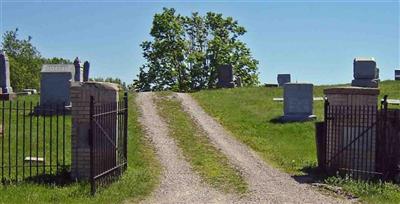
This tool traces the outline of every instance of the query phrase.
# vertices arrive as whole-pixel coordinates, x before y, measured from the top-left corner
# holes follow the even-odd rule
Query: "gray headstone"
[[[313,84],[307,83],[286,83],[284,86],[284,115],[282,118],[283,121],[304,121],[308,120],[315,119],[316,115],[313,115]]]
[[[73,77],[75,74],[75,66],[72,64],[43,64],[41,72],[40,97],[40,106],[57,105],[63,105],[70,106],[70,89],[71,83],[75,81]]]
[[[12,88],[10,84],[10,74],[9,61],[7,56],[5,52],[1,50],[0,55],[0,85],[3,94],[8,94],[13,92]]]
[[[400,68],[399,70],[395,70],[395,80],[400,80]]]
[[[87,82],[89,79],[90,63],[87,61],[85,61],[83,67],[83,82]]]
[[[279,86],[283,86],[284,84],[292,82],[291,81],[291,75],[289,74],[278,74],[277,77],[277,81]]]
[[[78,57],[76,57],[74,61],[75,72],[74,77],[74,81],[79,82],[81,81],[81,68],[80,61]]]
[[[352,86],[365,87],[375,88],[378,87],[379,81],[379,70],[376,65],[374,58],[361,58],[359,57],[354,59],[353,64],[353,73],[354,79],[352,82]]]
[[[223,65],[218,68],[218,78],[217,87],[220,88],[232,88],[234,87],[233,76],[233,70],[232,65]]]

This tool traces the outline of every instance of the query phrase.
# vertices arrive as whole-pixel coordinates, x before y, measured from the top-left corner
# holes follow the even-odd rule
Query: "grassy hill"
[[[283,88],[250,87],[252,88],[221,89],[219,90],[209,90],[193,93],[192,95],[208,113],[212,115],[238,139],[249,146],[258,153],[270,164],[293,175],[301,175],[305,174],[305,170],[316,166],[316,156],[315,131],[314,122],[294,123],[289,123],[283,124],[274,122],[274,119],[283,114],[283,103],[273,101],[273,97],[283,97]],[[387,195],[381,192],[378,197],[367,189],[357,193],[357,186],[363,186],[364,184],[356,184],[350,181],[348,185],[352,185],[353,190],[348,190],[362,197],[364,200],[372,202],[383,199],[395,202],[400,202],[400,192],[398,186]],[[389,98],[395,98],[400,99],[400,81],[383,81],[380,85],[381,92],[380,99],[385,95],[389,95]],[[323,120],[323,101],[314,101],[314,114],[317,115],[317,120]],[[323,89],[329,86],[314,86],[314,96],[323,96]],[[346,188],[345,182],[340,182],[342,187]],[[339,183],[339,180],[331,180],[329,181]]]

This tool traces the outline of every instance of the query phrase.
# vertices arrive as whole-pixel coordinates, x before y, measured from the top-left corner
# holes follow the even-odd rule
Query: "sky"
[[[117,77],[130,84],[138,73],[140,67],[144,62],[139,44],[145,40],[151,40],[150,31],[154,14],[161,12],[163,7],[175,8],[179,14],[189,15],[193,12],[204,14],[209,11],[221,13],[225,16],[231,16],[247,29],[247,33],[240,38],[250,49],[255,59],[259,60],[260,82],[265,83],[277,83],[276,76],[280,73],[291,73],[292,82],[310,82],[316,84],[327,84],[350,83],[353,78],[353,59],[358,56],[374,57],[380,70],[380,76],[382,80],[394,78],[394,68],[400,68],[400,35],[400,5],[399,1],[277,1],[227,1],[223,0],[213,1],[141,1],[117,0],[95,1],[59,0],[38,1],[0,0],[0,33],[18,28],[19,38],[25,38],[32,35],[32,42],[44,57],[61,57],[73,60],[77,56],[83,61],[88,60],[91,64],[91,77]]]

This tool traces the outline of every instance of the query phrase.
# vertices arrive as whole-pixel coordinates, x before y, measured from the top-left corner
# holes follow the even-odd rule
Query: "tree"
[[[249,49],[246,44],[240,41],[239,37],[245,34],[247,30],[230,17],[224,18],[222,14],[208,12],[204,17],[195,12],[190,16],[182,16],[176,13],[174,9],[170,9],[164,8],[162,13],[155,14],[150,34],[154,40],[150,41],[145,41],[140,45],[143,50],[143,56],[146,60],[132,86],[135,90],[160,90],[189,91],[207,88],[215,88],[217,80],[217,68],[222,65],[227,64],[232,64],[234,68],[234,76],[241,78],[243,85],[248,86],[259,84],[257,68],[258,61],[253,58]]]
[[[40,68],[42,63],[42,59],[38,50],[31,43],[32,37],[29,36],[27,39],[18,39],[18,28],[13,31],[6,31],[4,35],[2,45],[3,49],[9,57],[10,67],[10,76],[11,86],[16,90],[20,90],[24,88],[39,88],[39,80]]]
[[[31,44],[32,37],[30,36],[26,39],[18,39],[18,28],[12,31],[6,31],[4,35],[3,34],[2,48],[6,53],[9,59],[10,69],[10,79],[12,88],[17,91],[26,88],[34,88],[38,89],[40,82],[40,72],[42,64],[71,64],[72,62],[67,59],[54,57],[49,59],[45,58],[41,56],[39,51]]]

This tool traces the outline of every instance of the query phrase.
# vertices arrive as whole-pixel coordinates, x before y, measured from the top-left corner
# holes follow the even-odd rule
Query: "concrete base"
[[[220,82],[222,83],[218,82],[217,84],[217,88],[234,88],[235,86],[234,82]]]
[[[11,100],[11,101],[17,98],[17,94],[15,93],[4,93],[0,94],[0,100],[7,100],[5,101]]]
[[[301,122],[315,120],[316,118],[316,116],[314,115],[285,115],[280,118],[280,121],[285,122]]]
[[[352,84],[351,84],[352,86],[361,87],[378,88],[379,80],[363,79],[354,79],[356,80],[352,80]]]

